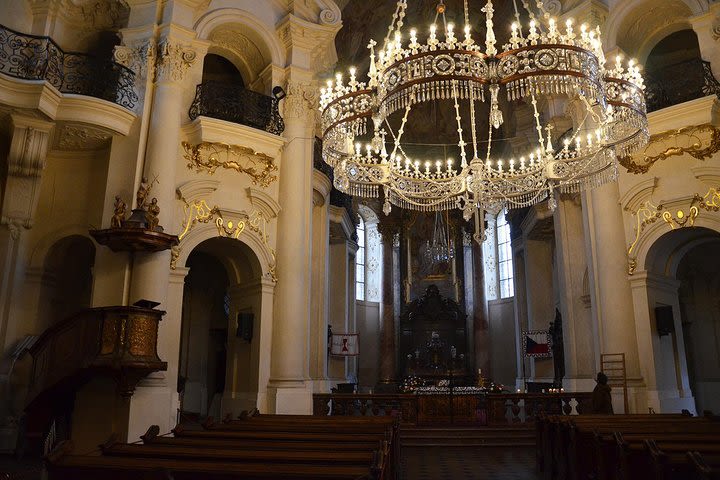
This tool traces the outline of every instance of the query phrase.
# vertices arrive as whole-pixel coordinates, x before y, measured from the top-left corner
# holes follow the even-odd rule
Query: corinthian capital
[[[113,56],[115,61],[133,71],[136,75],[136,83],[141,84],[141,80],[147,78],[148,72],[152,73],[154,62],[155,52],[154,45],[148,40],[137,45],[131,46],[122,45],[116,46],[113,52]]]
[[[188,68],[195,62],[197,54],[194,49],[186,45],[177,44],[170,41],[165,41],[159,45],[156,63],[156,81],[181,82]]]
[[[288,85],[287,94],[284,105],[284,118],[295,118],[313,122],[315,118],[315,114],[318,109],[319,99],[319,92],[317,86],[310,83],[290,82]]]

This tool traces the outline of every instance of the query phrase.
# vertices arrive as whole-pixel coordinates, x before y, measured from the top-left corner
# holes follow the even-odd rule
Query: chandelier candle
[[[381,48],[376,53],[377,41],[369,42],[370,65],[367,82],[358,81],[354,67],[346,84],[340,74],[321,91],[320,108],[322,114],[323,158],[334,170],[335,188],[360,197],[384,199],[384,212],[388,215],[393,205],[426,212],[460,208],[466,220],[475,217],[477,241],[483,240],[481,212],[528,206],[549,198],[552,209],[555,191],[573,192],[617,179],[617,157],[628,155],[647,145],[648,135],[643,81],[638,64],[617,57],[611,68],[606,67],[600,31],[581,24],[578,33],[571,19],[562,28],[542,8],[541,0],[534,7],[523,1],[524,13],[515,6],[515,15],[508,25],[508,44],[497,46],[493,2],[488,0],[482,9],[485,16],[485,41],[480,43],[474,39],[466,0],[463,39],[456,37],[454,24],[445,21],[446,6],[441,2],[423,42],[420,28],[403,29],[408,0],[400,0]],[[451,102],[458,135],[452,139],[460,157],[458,162],[450,158],[411,158],[404,136],[413,138],[408,117],[414,107]],[[500,158],[494,134],[505,123],[500,103],[502,95],[515,107],[524,104],[532,108],[536,136],[527,152],[517,158]],[[559,100],[575,106],[573,128],[553,144],[552,124],[543,124],[538,104],[540,98],[548,103]],[[479,139],[477,111],[483,102],[488,102],[487,137]],[[389,117],[396,113],[402,117],[394,129]],[[523,15],[530,20],[523,26]]]

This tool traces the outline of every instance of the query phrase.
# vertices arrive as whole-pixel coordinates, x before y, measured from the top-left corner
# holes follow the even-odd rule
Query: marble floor
[[[402,449],[402,480],[442,480],[479,479],[506,480],[536,480],[541,477],[535,472],[535,453],[534,448],[522,447],[482,447],[478,448],[466,447],[459,448],[437,447],[410,447]]]

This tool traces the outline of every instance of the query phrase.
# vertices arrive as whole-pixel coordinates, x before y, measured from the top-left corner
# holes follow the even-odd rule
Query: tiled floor
[[[535,473],[534,449],[519,447],[486,447],[480,448],[414,447],[403,449],[402,456],[403,480],[440,480],[481,479],[504,480],[536,480],[540,477]]]

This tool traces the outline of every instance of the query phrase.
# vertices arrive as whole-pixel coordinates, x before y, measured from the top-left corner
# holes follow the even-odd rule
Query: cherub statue
[[[159,221],[159,215],[160,209],[157,203],[157,198],[153,197],[150,204],[147,207],[146,218],[148,225],[149,230],[154,231],[158,227]]]
[[[126,211],[127,207],[124,201],[119,196],[115,196],[114,213],[111,219],[111,228],[118,228],[122,227],[122,223],[126,218]]]
[[[136,199],[137,203],[136,208],[139,209],[144,209],[146,202],[150,186],[149,187],[147,177],[142,177],[141,181],[136,194]]]

